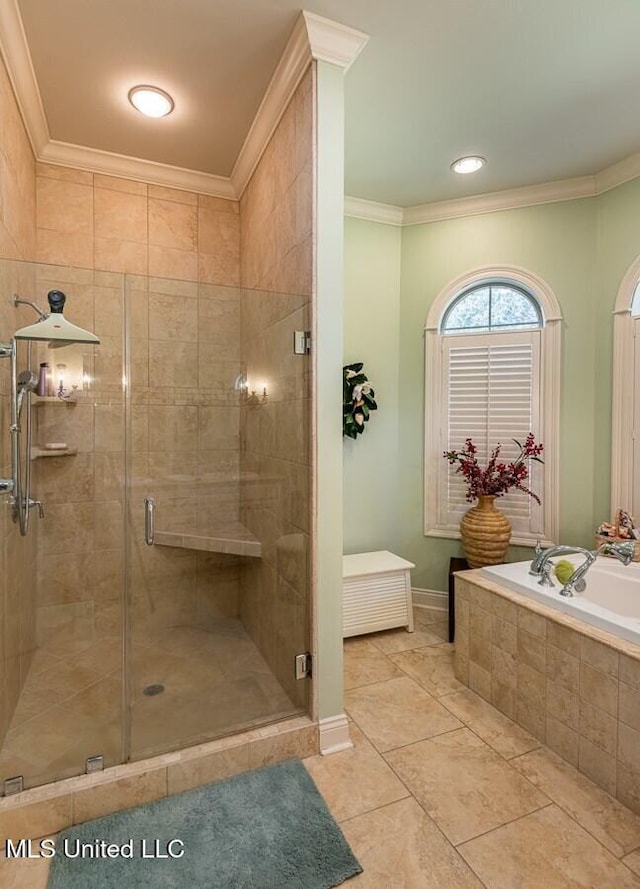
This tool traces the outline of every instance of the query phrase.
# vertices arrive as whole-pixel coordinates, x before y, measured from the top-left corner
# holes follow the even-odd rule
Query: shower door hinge
[[[311,350],[311,331],[302,331],[298,330],[294,332],[294,349],[293,347],[294,354],[301,355],[309,354]]]
[[[86,773],[89,774],[100,771],[104,770],[104,759],[103,755],[94,755],[86,758]]]
[[[312,658],[311,654],[307,652],[302,654],[296,655],[294,659],[294,671],[296,680],[299,680],[311,677],[312,671]]]
[[[22,792],[24,788],[23,776],[21,775],[4,780],[3,785],[4,796],[13,795]]]

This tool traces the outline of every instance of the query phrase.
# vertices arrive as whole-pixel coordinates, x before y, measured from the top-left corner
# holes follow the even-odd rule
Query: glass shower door
[[[24,398],[20,423],[25,431],[30,408],[33,428],[32,452],[26,453],[23,434],[23,474],[31,464],[31,497],[43,502],[43,517],[32,508],[25,537],[12,519],[9,496],[0,501],[3,545],[1,550],[0,665],[0,793],[17,789],[12,779],[21,777],[25,788],[84,773],[88,768],[113,766],[123,760],[122,625],[124,582],[124,403],[122,380],[124,303],[122,275],[80,269],[2,261],[1,274],[6,309],[14,292],[46,309],[48,290],[63,290],[67,297],[65,317],[100,336],[100,346],[73,344],[51,349],[46,342],[31,342],[31,370],[37,374],[40,363],[48,364],[52,378],[51,394]],[[9,475],[8,430],[11,398],[7,362],[0,364],[4,477]],[[21,306],[3,314],[3,338],[36,318],[31,308]],[[26,371],[29,363],[29,343],[18,342],[17,371]]]
[[[269,294],[248,294],[240,289],[164,279],[128,277],[126,287],[127,321],[127,418],[128,624],[127,673],[131,732],[129,756],[134,759],[220,737],[307,710],[309,681],[293,679],[293,654],[309,649],[308,563],[309,467],[307,360],[303,358],[290,367],[295,311],[308,311],[301,300]],[[269,326],[287,352],[272,344],[270,355],[255,353],[256,342],[269,343]],[[290,442],[282,438],[286,432],[298,440],[299,464]],[[153,529],[144,503],[153,501]],[[257,341],[253,325],[262,318]]]

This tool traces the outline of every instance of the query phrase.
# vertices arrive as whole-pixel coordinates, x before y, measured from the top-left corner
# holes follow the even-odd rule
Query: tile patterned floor
[[[571,889],[640,889],[640,818],[455,680],[452,667],[453,647],[444,642],[446,629],[426,612],[416,608],[417,632],[412,635],[400,630],[348,640],[345,644],[346,708],[350,718],[354,748],[330,757],[315,756],[304,761],[365,870],[346,884],[351,889]],[[5,862],[0,859],[0,886],[10,889],[45,889],[48,861]]]
[[[413,635],[400,630],[345,641],[345,706],[351,721],[354,749],[329,757],[314,756],[305,762],[365,871],[344,885],[354,889],[627,889],[640,889],[640,818],[626,808],[455,679],[452,664],[453,646],[447,644],[443,625],[432,620],[429,612],[416,608],[416,631]]]

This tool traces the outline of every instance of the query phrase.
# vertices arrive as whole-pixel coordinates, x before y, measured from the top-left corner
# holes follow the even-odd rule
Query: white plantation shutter
[[[542,439],[542,422],[539,393],[540,387],[540,329],[479,335],[462,334],[442,337],[442,382],[441,451],[461,450],[466,438],[471,438],[478,449],[477,458],[482,469],[486,466],[490,452],[499,442],[502,446],[498,461],[507,463],[515,458],[519,450],[513,439],[523,442],[530,431],[534,432],[537,441]],[[471,504],[466,499],[466,484],[464,476],[442,459],[438,497],[438,527],[443,528],[457,528],[461,517]],[[515,489],[500,498],[497,505],[509,517],[514,534],[537,535],[542,531],[542,510],[533,498]],[[542,465],[532,462],[526,484],[540,496],[543,486]]]

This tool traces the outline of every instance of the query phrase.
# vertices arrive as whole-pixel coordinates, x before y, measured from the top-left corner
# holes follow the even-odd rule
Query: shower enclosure
[[[4,260],[0,262],[0,341],[34,320],[31,308],[13,305],[14,293],[45,307],[48,290],[65,291],[67,319],[99,336],[100,345],[79,343],[51,348],[47,342],[16,341],[18,374],[48,363],[55,394],[36,396],[29,385],[22,386],[22,425],[31,417],[33,439],[28,453],[22,436],[22,461],[31,467],[31,499],[42,502],[43,516],[33,511],[25,537],[13,520],[11,492],[0,495],[2,530],[0,616],[0,791],[7,793],[232,734],[309,711],[310,681],[296,676],[294,663],[310,648],[309,545],[310,515],[310,368],[308,356],[294,353],[294,332],[310,328],[309,297]],[[0,362],[0,454],[3,475],[10,475],[10,413],[15,402],[8,362]]]

